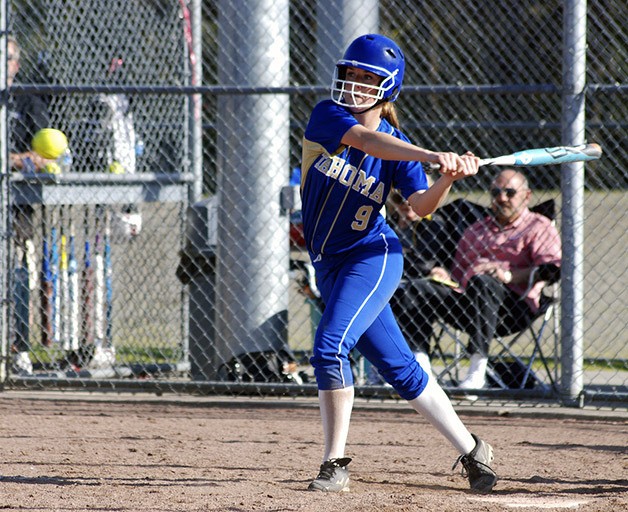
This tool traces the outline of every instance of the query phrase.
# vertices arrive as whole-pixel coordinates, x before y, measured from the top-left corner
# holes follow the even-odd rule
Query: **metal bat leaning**
[[[573,162],[596,160],[602,156],[602,149],[599,144],[591,143],[574,146],[563,146],[529,149],[516,152],[506,155],[490,158],[480,159],[480,166],[494,165],[497,166],[533,166],[552,165]],[[424,165],[427,171],[433,171],[438,170],[440,166],[438,164],[426,163]]]
[[[80,327],[79,316],[79,291],[78,268],[78,264],[76,256],[74,223],[72,216],[72,208],[70,205],[69,210],[69,231],[70,229],[69,246],[68,263],[69,295],[68,299],[69,303],[69,310],[70,320],[69,329],[70,349],[73,351],[79,351],[80,335],[79,331]]]
[[[46,226],[47,219],[46,214],[46,207],[42,204],[42,241],[43,239],[40,281],[41,282],[40,295],[41,300],[40,304],[42,331],[41,329],[42,345],[49,348],[53,342],[53,331],[52,320],[53,316],[52,303],[52,274],[50,249],[48,235],[48,230]]]
[[[59,278],[59,303],[60,319],[59,328],[61,345],[64,351],[70,350],[70,338],[69,285],[68,250],[66,228],[64,222],[64,210],[65,206],[62,206],[61,214],[60,241]]]

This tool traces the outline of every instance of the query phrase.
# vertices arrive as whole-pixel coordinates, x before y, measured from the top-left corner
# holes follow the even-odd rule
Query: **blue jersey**
[[[406,199],[415,191],[428,189],[427,179],[420,162],[387,161],[371,156],[357,149],[342,145],[341,140],[345,133],[358,122],[348,109],[326,99],[315,106],[304,134],[303,144],[301,189],[304,236],[312,259],[324,254],[331,255],[341,253],[364,244],[369,244],[378,239],[383,232],[394,237],[381,212],[391,187],[397,188]],[[377,130],[408,142],[408,138],[383,118]]]

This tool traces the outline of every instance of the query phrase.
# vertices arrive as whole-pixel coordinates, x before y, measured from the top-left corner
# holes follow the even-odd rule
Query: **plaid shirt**
[[[514,222],[505,226],[498,225],[492,216],[487,217],[466,229],[458,244],[455,258],[452,269],[452,277],[460,283],[463,288],[467,285],[469,279],[475,274],[473,267],[482,262],[500,262],[500,267],[505,270],[527,269],[544,264],[553,264],[560,266],[562,254],[560,236],[556,228],[548,218],[540,214],[531,212],[526,208]],[[527,283],[511,283],[506,285],[521,296],[528,291],[524,299],[534,313],[538,310],[544,282],[537,282],[529,291]]]

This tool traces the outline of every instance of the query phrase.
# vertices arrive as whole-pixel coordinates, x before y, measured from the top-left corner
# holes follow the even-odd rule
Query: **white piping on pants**
[[[340,376],[341,374],[343,389],[345,386],[345,381],[343,371],[343,364],[340,355],[342,346],[347,334],[355,320],[365,306],[368,301],[373,295],[379,286],[383,278],[384,272],[386,268],[388,255],[388,244],[385,235],[381,234],[382,237],[385,244],[385,249],[384,260],[379,277],[374,287],[364,300],[349,323],[342,336],[339,344],[336,357],[340,366]]]

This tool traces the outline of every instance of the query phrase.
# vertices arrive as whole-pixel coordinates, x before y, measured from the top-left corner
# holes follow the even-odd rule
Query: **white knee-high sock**
[[[409,404],[419,413],[423,416],[457,449],[459,453],[463,455],[467,454],[475,448],[476,442],[458,416],[446,394],[438,384],[435,379],[430,376],[427,386],[421,394],[416,398],[409,401]]]
[[[354,398],[354,386],[341,389],[325,391],[319,390],[319,401],[325,444],[325,448],[323,462],[333,458],[339,458],[344,457],[344,452],[349,430],[350,420]]]

